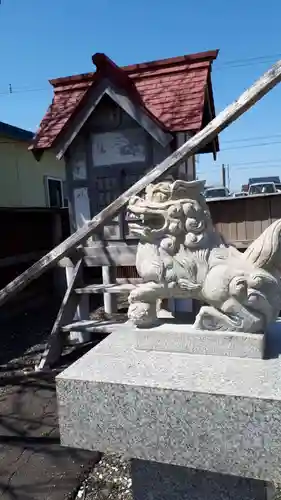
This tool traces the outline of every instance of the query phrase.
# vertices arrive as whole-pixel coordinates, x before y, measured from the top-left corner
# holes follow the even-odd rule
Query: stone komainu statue
[[[224,330],[242,332],[263,332],[269,323],[277,318],[281,305],[281,253],[280,242],[281,220],[277,220],[262,233],[243,253],[225,242],[220,234],[215,231],[203,193],[204,182],[198,181],[187,182],[178,180],[174,182],[163,182],[148,186],[144,198],[134,197],[129,201],[128,210],[138,221],[130,223],[131,231],[140,238],[135,264],[143,282],[130,293],[128,317],[138,326],[152,326],[157,319],[156,306],[158,299],[169,298],[193,298],[208,304],[201,307],[194,324],[196,328],[210,330]]]

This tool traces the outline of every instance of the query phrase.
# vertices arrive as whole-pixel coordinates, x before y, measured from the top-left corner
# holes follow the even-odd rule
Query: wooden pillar
[[[105,293],[103,294],[104,300],[104,312],[109,315],[113,313],[117,312],[117,298],[115,294]],[[102,269],[102,274],[103,284],[106,285],[116,283],[116,268],[111,266],[103,266]]]
[[[56,266],[52,271],[53,277],[53,281],[54,291],[57,296],[62,299],[65,293],[66,285],[65,273],[63,267]],[[52,226],[53,240],[53,246],[55,247],[61,243],[63,239],[62,226],[62,214],[59,212],[55,212],[52,214],[52,220],[53,228]]]
[[[84,226],[85,222],[91,219],[89,192],[87,185],[84,185],[85,180],[83,179],[80,186],[73,184],[72,193],[72,216],[74,219],[76,228],[81,228]],[[89,320],[90,307],[89,304],[89,295],[86,294],[82,296],[73,321]],[[75,344],[84,343],[89,341],[92,333],[75,331],[70,333],[69,339],[70,343]],[[74,270],[74,267],[68,267],[66,270],[66,275],[67,285],[71,282]],[[84,247],[91,242],[92,238],[90,238],[84,243]],[[71,171],[71,175],[73,175],[73,168]],[[78,183],[77,178],[74,182]]]
[[[88,295],[83,295],[81,298],[74,317],[73,321],[89,320],[89,299]],[[91,333],[89,332],[74,331],[69,333],[69,344],[77,344],[84,343],[89,341],[91,337]],[[68,266],[66,269],[66,276],[67,288],[72,280],[75,268],[75,267]]]

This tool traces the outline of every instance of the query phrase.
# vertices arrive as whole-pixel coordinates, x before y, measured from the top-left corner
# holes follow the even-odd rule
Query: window
[[[262,184],[254,184],[250,186],[249,193],[250,195],[261,194],[268,194],[276,192],[276,188],[274,183],[266,183]]]
[[[46,185],[47,203],[49,207],[56,208],[67,206],[67,200],[64,200],[63,180],[59,179],[50,177],[46,177]]]
[[[225,197],[229,196],[229,192],[227,188],[223,187],[221,188],[207,188],[205,191],[205,197],[208,198]]]

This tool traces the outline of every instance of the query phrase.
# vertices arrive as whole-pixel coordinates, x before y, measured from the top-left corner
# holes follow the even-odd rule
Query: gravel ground
[[[104,455],[100,461],[96,466],[82,485],[77,495],[77,500],[133,500],[132,489],[132,482],[130,472],[130,466],[129,461],[124,460],[122,457],[114,455]]]
[[[114,455],[104,455],[100,461],[95,467],[81,486],[77,495],[76,500],[133,500],[132,486],[132,482],[130,470],[130,462],[120,456]],[[273,490],[268,492],[268,497],[264,500],[281,500],[281,490],[279,485],[276,485],[275,496]]]

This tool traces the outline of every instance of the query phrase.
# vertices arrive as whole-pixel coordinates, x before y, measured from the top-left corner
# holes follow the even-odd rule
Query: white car
[[[216,198],[229,197],[230,195],[228,188],[224,187],[213,187],[211,188],[206,188],[204,192],[204,195],[206,199],[212,199]]]
[[[244,191],[240,191],[242,192],[237,192],[233,194],[233,197],[243,197],[248,196],[248,193]]]
[[[249,188],[248,195],[255,195],[266,194],[270,194],[278,192],[278,191],[274,182],[268,182],[266,183],[255,183],[250,185]]]

